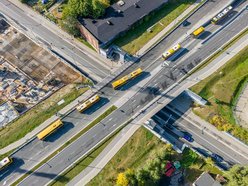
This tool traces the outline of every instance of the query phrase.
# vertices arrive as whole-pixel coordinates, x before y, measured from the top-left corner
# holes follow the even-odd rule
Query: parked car
[[[211,158],[217,162],[222,162],[223,160],[223,158],[217,154],[213,153],[211,154]]]

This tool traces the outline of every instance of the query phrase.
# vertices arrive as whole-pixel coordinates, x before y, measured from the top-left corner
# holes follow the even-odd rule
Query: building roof
[[[211,175],[206,172],[203,172],[197,179],[193,184],[193,186],[221,186],[221,184],[217,181],[212,178]]]
[[[84,18],[79,19],[79,20],[84,27],[90,32],[102,43],[106,43],[114,38],[120,33],[126,30],[132,25],[143,17],[162,5],[168,1],[166,0],[122,0],[118,2],[107,8],[104,16],[98,19]],[[122,6],[118,3],[122,1],[125,3]]]

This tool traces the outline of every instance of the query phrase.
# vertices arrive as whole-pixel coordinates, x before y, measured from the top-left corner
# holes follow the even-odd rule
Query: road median
[[[38,164],[35,166],[23,176],[21,177],[11,185],[16,185],[22,181],[36,170],[51,159],[72,143],[78,139],[78,138],[89,130],[109,115],[114,111],[118,108],[117,107],[113,105],[114,106],[109,107],[106,111],[93,121],[82,130],[74,136],[68,141],[60,147],[57,149],[51,154],[43,160]]]

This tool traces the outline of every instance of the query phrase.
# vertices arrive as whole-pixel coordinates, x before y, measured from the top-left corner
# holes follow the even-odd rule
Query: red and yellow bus
[[[0,170],[1,170],[6,167],[10,164],[12,163],[12,158],[8,157],[6,157],[0,161]]]
[[[59,119],[57,120],[50,125],[38,134],[37,137],[39,140],[43,140],[45,138],[49,135],[56,131],[56,130],[62,126],[63,126],[63,122]]]
[[[115,81],[112,83],[112,87],[115,89],[122,85],[123,85],[129,81],[130,80],[136,77],[142,73],[143,72],[141,68],[139,68],[129,74],[125,76],[120,79]]]
[[[97,95],[95,95],[89,99],[78,106],[77,109],[79,112],[82,112],[87,109],[94,104],[100,100],[100,97]]]
[[[162,58],[165,60],[175,53],[176,52],[182,47],[180,46],[182,45],[178,44],[174,46],[173,47],[162,54]]]
[[[204,32],[205,28],[204,30],[204,27],[200,26],[202,27],[200,27],[193,32],[192,33],[191,35],[196,38],[197,37]]]

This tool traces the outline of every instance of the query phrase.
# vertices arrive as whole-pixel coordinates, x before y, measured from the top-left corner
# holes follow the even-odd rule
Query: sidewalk
[[[75,46],[84,53],[86,54],[95,61],[97,62],[106,68],[110,69],[111,71],[112,62],[109,60],[105,58],[104,58],[99,54],[76,39],[75,38],[64,31],[55,24],[50,21],[43,16],[33,10],[33,9],[22,3],[18,0],[7,0],[11,3],[15,5],[22,10],[30,17],[31,17],[36,21],[40,23],[52,32],[58,35],[61,39],[65,40],[69,43],[73,44],[73,46]]]
[[[136,54],[136,56],[140,56],[147,52],[150,48],[160,41],[164,36],[170,30],[177,24],[187,15],[199,5],[199,2],[200,4],[202,0],[197,0],[196,2],[187,9],[179,16],[172,22],[167,26],[153,38],[140,49]]]
[[[125,143],[140,126],[141,125],[129,125],[121,131],[113,140],[88,167],[72,180],[68,184],[68,186],[72,186],[73,185],[77,186],[86,184],[98,174],[111,159],[120,149]],[[233,45],[228,51],[234,51],[230,55],[224,53],[215,59],[213,62],[197,73],[196,77],[199,76],[202,80],[214,71],[223,65],[238,52],[248,45],[248,34],[242,38]],[[239,142],[234,140],[229,136],[222,132],[217,130],[216,128],[207,122],[196,116],[191,112],[184,117],[188,117],[193,118],[193,120],[205,126],[207,131],[214,133],[215,137],[220,141],[224,141],[223,143],[230,141],[233,143],[227,145],[231,146],[241,153],[244,152],[248,154],[247,146]],[[163,108],[165,104],[166,104],[171,100],[165,99],[162,104],[157,104],[154,109],[150,112],[143,118],[139,122],[133,121],[136,123],[142,123],[148,119],[152,116],[158,111]],[[186,84],[188,88],[197,82],[189,80],[190,84]],[[203,73],[204,69],[208,69],[208,71]]]
[[[64,114],[73,109],[78,104],[78,100],[81,101],[85,100],[88,97],[92,94],[92,91],[96,92],[98,90],[106,83],[112,80],[112,79],[115,75],[120,73],[130,66],[130,64],[126,64],[120,68],[108,77],[98,84],[94,90],[90,90],[86,92],[71,103],[69,104],[65,107],[58,113],[63,114]],[[3,154],[21,146],[31,139],[40,131],[46,127],[58,118],[57,116],[53,116],[47,120],[43,123],[37,127],[31,132],[21,139],[13,143],[2,149],[0,149],[0,154]],[[71,43],[73,41],[70,40],[71,36],[66,33],[53,24],[42,16],[38,14],[31,9],[25,5],[24,5],[17,0],[13,0],[10,2],[12,2],[32,16],[38,18],[36,19],[41,21],[40,22],[44,23],[48,26],[53,30],[54,28],[61,36],[62,37],[68,37]],[[141,49],[141,50],[137,53],[142,54],[146,51],[153,45],[161,39],[160,37],[164,35],[168,30],[172,29],[175,23],[172,24],[168,25],[164,30],[155,37]],[[182,14],[181,15],[182,17],[179,16],[176,20],[176,22],[179,22],[181,18],[182,18],[188,13],[194,9],[197,6],[199,2],[200,1],[196,1],[198,2],[192,5]],[[74,42],[79,43],[80,47],[81,47],[86,50],[95,55],[97,54],[80,42],[73,39],[74,44]],[[208,18],[204,18],[204,20],[210,18],[206,17]],[[197,24],[202,24],[202,22],[201,22]],[[62,35],[65,34],[66,36]],[[98,53],[97,56],[99,57]]]

